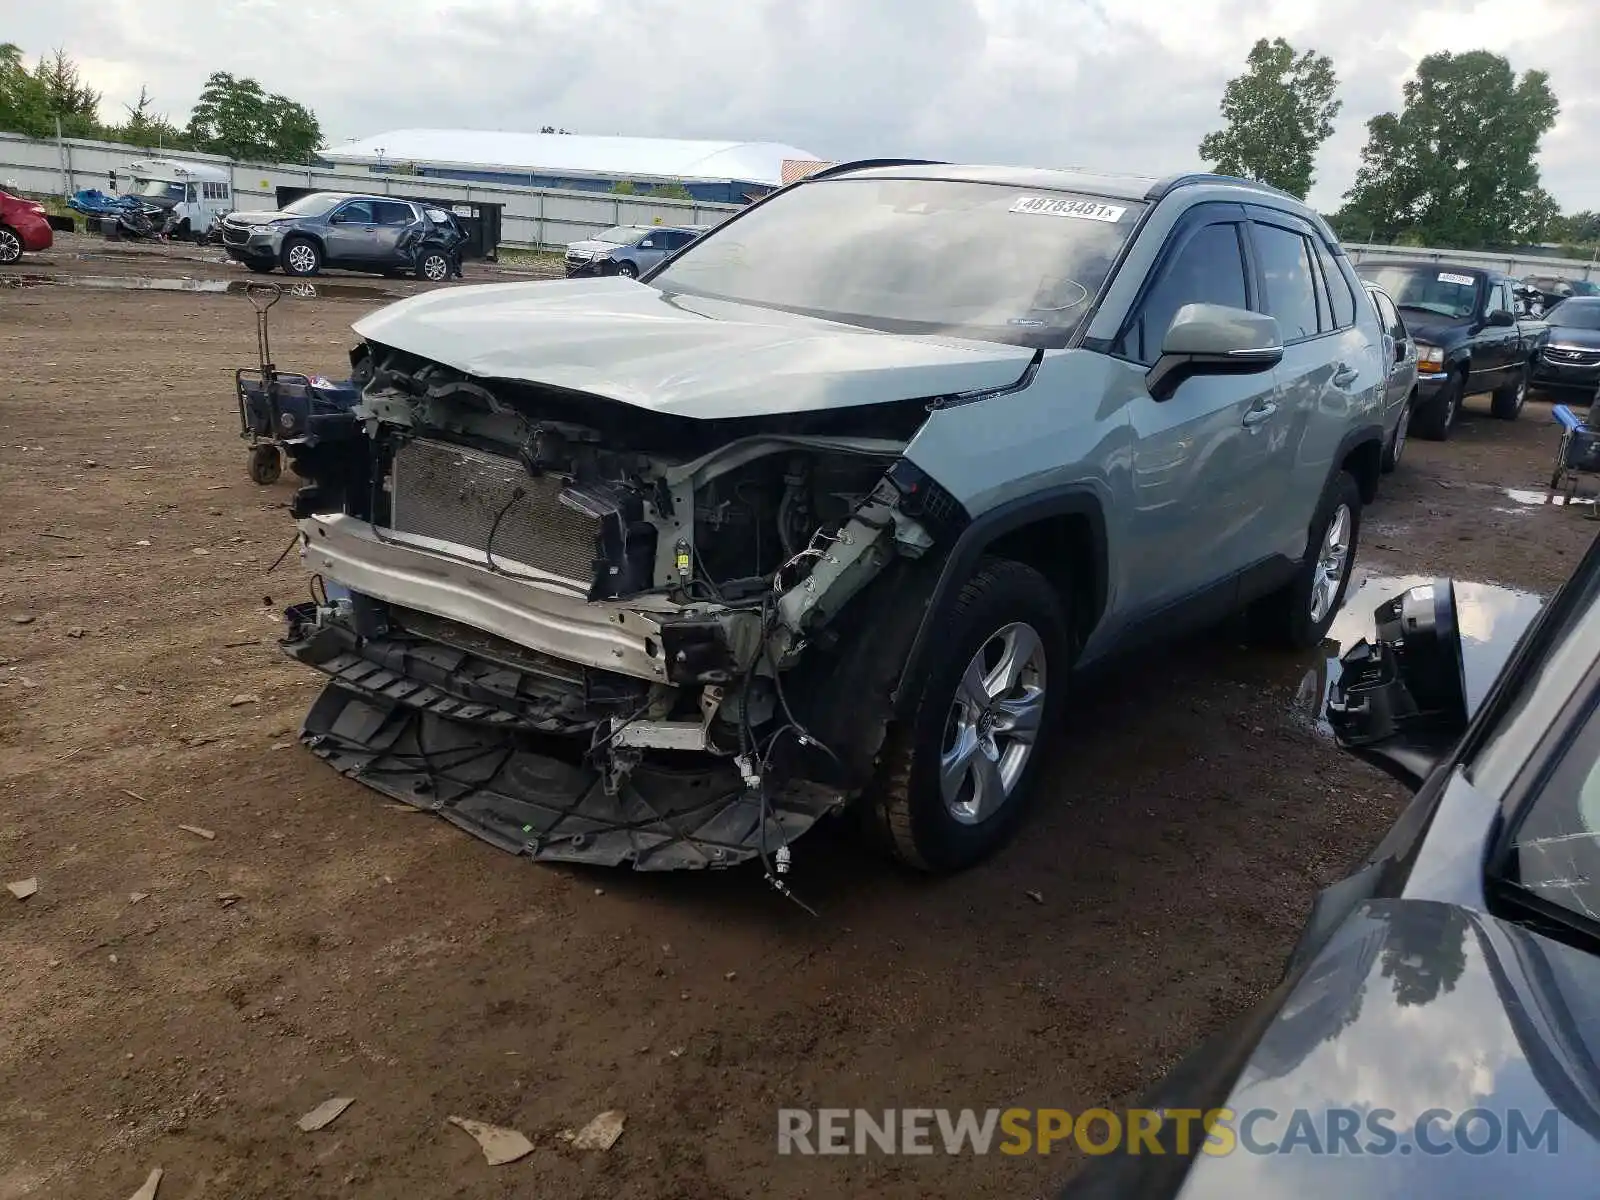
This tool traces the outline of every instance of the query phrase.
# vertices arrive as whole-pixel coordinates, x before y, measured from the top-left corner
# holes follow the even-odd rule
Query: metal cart
[[[255,311],[259,361],[257,367],[236,370],[236,392],[242,437],[248,443],[248,475],[258,485],[269,486],[280,478],[285,455],[294,466],[296,452],[333,432],[334,425],[342,432],[353,423],[352,411],[359,398],[359,390],[348,382],[335,382],[302,373],[279,371],[272,361],[267,312],[283,297],[283,289],[274,283],[252,282],[244,292]]]

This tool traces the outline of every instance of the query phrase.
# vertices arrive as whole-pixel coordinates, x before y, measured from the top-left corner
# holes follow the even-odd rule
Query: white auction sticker
[[[1437,277],[1439,282],[1468,286],[1474,285],[1476,281],[1473,276],[1447,272],[1441,272]]]
[[[1010,212],[1037,215],[1047,215],[1099,221],[1113,223],[1120,221],[1127,211],[1125,207],[1090,201],[1070,200],[1057,197],[1037,196],[1024,196],[1017,199],[1011,208]]]

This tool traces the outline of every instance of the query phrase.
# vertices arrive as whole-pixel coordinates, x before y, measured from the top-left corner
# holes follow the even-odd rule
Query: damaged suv
[[[521,855],[656,869],[721,866],[760,856],[774,879],[788,867],[793,840],[826,813],[852,808],[900,859],[927,870],[956,870],[988,855],[1016,828],[1073,680],[1117,651],[1246,609],[1260,636],[1299,648],[1318,643],[1341,602],[1382,455],[1385,371],[1375,313],[1329,228],[1296,199],[1217,175],[1156,180],[906,162],[833,167],[749,207],[636,281],[619,277],[467,287],[408,298],[361,320],[352,359],[362,398],[345,430],[297,452],[304,484],[293,503],[315,598],[288,610],[287,652],[331,677],[306,719],[301,739],[337,770]]]

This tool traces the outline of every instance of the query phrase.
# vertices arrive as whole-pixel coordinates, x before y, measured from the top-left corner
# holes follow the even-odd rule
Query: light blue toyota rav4
[[[359,321],[353,361],[362,396],[348,435],[308,450],[293,510],[318,600],[289,609],[286,651],[331,676],[301,739],[336,769],[524,856],[659,868],[722,866],[757,857],[781,877],[797,837],[825,813],[851,811],[903,861],[932,871],[962,868],[991,854],[1017,827],[1073,681],[1121,651],[1246,610],[1258,637],[1292,648],[1318,643],[1341,603],[1383,453],[1386,370],[1375,311],[1328,226],[1300,202],[1266,187],[1216,175],[1150,179],[897,161],[834,167],[752,205],[642,276],[462,287],[408,298]]]

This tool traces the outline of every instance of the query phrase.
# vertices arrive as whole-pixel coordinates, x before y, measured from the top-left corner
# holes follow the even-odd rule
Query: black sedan
[[[1549,341],[1536,358],[1531,383],[1537,388],[1552,392],[1568,392],[1588,403],[1600,386],[1600,297],[1574,297],[1563,300],[1548,311],[1544,319],[1551,328]]]
[[[1600,605],[1600,545],[1597,541],[1570,580],[1528,625],[1473,716],[1462,655],[1463,627],[1483,639],[1486,625],[1459,607],[1449,580],[1409,587],[1377,610],[1375,634],[1346,652],[1325,713],[1341,744],[1417,790],[1402,817],[1358,870],[1320,895],[1280,983],[1264,1000],[1183,1061],[1126,1120],[1155,1127],[1155,1138],[1129,1139],[1082,1170],[1062,1192],[1062,1199],[1231,1197],[1290,1200],[1594,1195],[1600,1174]],[[1489,636],[1499,641],[1508,622],[1493,621]]]

